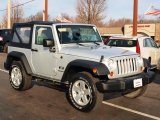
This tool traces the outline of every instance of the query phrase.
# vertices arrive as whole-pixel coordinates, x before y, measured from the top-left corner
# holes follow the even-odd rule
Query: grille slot
[[[117,66],[117,71],[119,75],[128,74],[133,72],[137,72],[138,70],[137,59],[135,58],[126,58],[124,59],[116,60]]]

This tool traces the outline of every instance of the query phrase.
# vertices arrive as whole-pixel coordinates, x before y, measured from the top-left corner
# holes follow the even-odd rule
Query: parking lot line
[[[109,106],[120,109],[130,112],[143,116],[156,120],[160,120],[160,117],[158,117],[151,115],[141,112],[128,108],[121,106],[117,105],[104,101],[102,103]]]
[[[10,72],[2,69],[0,69],[0,71],[7,73],[8,73]]]

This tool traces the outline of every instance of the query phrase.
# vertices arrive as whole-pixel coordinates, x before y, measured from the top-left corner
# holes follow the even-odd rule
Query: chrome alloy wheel
[[[19,87],[22,82],[22,74],[21,70],[17,67],[13,67],[12,71],[11,72],[11,80],[14,85],[18,87],[18,85]]]
[[[81,80],[77,80],[73,85],[72,90],[72,95],[74,100],[78,105],[83,106],[87,105],[91,99],[92,95],[91,94],[91,89],[86,82]]]

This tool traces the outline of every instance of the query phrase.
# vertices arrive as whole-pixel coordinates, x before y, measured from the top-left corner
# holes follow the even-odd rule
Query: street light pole
[[[133,36],[137,36],[137,28],[138,14],[138,0],[134,0],[134,5],[133,18]]]
[[[7,20],[8,18],[7,24],[7,28],[10,29],[11,27],[11,0],[8,0],[8,10],[7,8],[8,12],[7,10],[8,15]]]
[[[48,21],[48,0],[43,0],[43,21]]]

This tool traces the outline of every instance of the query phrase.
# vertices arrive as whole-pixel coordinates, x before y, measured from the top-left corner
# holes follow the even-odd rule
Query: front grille
[[[116,60],[117,66],[117,70],[119,71],[117,71],[119,75],[127,74],[135,72],[139,71],[138,70],[137,59],[135,58],[126,58],[124,59]]]

